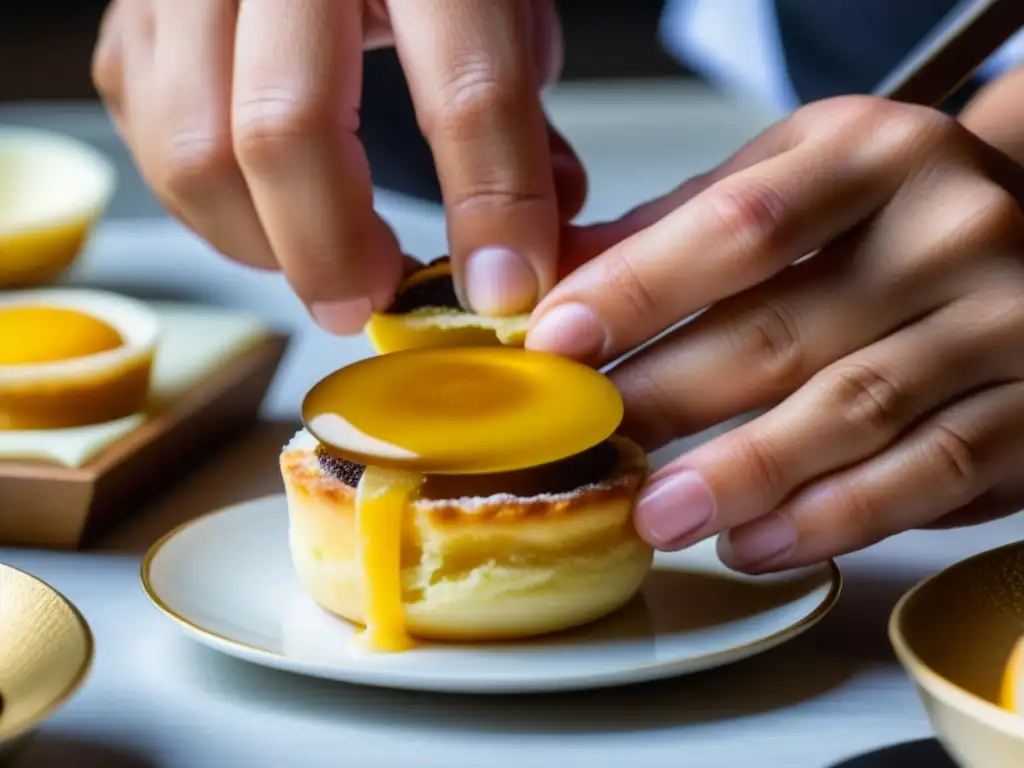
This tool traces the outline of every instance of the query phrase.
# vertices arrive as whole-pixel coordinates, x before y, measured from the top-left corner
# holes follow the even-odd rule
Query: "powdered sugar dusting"
[[[316,438],[303,427],[293,436],[284,448],[285,451],[314,451],[318,444]]]
[[[616,481],[609,480],[601,482],[584,485],[566,492],[525,496],[517,496],[510,494],[496,494],[485,497],[464,497],[456,499],[418,499],[415,503],[415,507],[427,510],[452,506],[456,506],[463,511],[470,512],[497,505],[506,505],[539,502],[547,504],[555,504],[569,501],[580,495],[591,491],[606,490],[616,485]]]

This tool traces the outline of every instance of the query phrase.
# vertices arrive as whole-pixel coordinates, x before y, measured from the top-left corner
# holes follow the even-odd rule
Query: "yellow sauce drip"
[[[367,467],[358,486],[356,498],[356,520],[359,564],[364,591],[363,605],[365,630],[358,636],[360,643],[369,650],[380,652],[396,652],[409,649],[414,643],[406,627],[401,581],[401,543],[403,523],[407,509],[418,491],[423,478],[414,473]]]
[[[488,347],[417,350],[370,358],[341,369],[314,386],[303,403],[303,421],[310,432],[336,455],[361,464],[431,474],[487,474],[517,470],[554,462],[582,452],[606,440],[617,428],[623,415],[622,397],[608,378],[590,368],[560,357],[514,348]]]
[[[60,307],[19,305],[0,308],[0,365],[25,365],[58,362],[105,352],[123,346],[124,340],[120,333],[105,321],[78,310]]]

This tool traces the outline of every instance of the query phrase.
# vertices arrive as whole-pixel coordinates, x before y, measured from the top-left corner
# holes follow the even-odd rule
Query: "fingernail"
[[[469,258],[465,267],[466,298],[474,311],[480,314],[502,316],[529,311],[537,300],[538,292],[537,277],[528,263],[516,253],[508,249],[499,247],[486,247],[474,252]]]
[[[720,557],[727,566],[744,571],[757,571],[777,562],[779,558],[791,551],[797,545],[797,533],[795,527],[789,518],[773,512],[769,515],[723,534],[719,539],[718,548]]]
[[[312,305],[311,312],[316,322],[325,330],[338,335],[350,335],[360,332],[369,319],[372,312],[371,300],[366,297],[334,302],[320,302]]]
[[[715,516],[716,504],[710,489],[696,472],[685,471],[657,481],[646,489],[638,499],[636,513],[636,525],[642,537],[658,549],[678,548],[678,543],[705,526]]]
[[[586,361],[597,357],[604,350],[607,335],[604,326],[594,312],[584,304],[576,303],[566,303],[555,307],[544,314],[528,333],[528,345],[531,349],[559,354],[581,361]]]

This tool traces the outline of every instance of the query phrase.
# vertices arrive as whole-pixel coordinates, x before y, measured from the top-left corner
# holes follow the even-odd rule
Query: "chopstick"
[[[1024,0],[966,0],[953,9],[927,38],[902,61],[872,93],[877,96],[897,101],[935,107],[939,106],[972,76],[980,66],[1018,31],[1024,27]]]

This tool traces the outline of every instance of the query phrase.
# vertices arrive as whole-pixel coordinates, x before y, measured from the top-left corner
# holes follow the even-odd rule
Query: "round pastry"
[[[630,517],[635,496],[648,471],[647,456],[636,444],[614,435],[581,453],[537,467],[493,474],[427,476],[402,521],[399,552],[401,597],[406,628],[414,638],[467,641],[521,638],[567,629],[596,620],[620,608],[636,594],[651,566],[653,552],[636,534]],[[335,455],[304,429],[284,449],[280,461],[290,516],[290,545],[293,562],[304,589],[322,607],[353,622],[364,624],[365,590],[356,513],[357,489],[366,467]]]
[[[375,351],[380,354],[431,347],[460,347],[501,345],[522,346],[525,340],[529,318],[528,314],[501,317],[483,316],[464,311],[455,291],[450,258],[442,257],[411,273],[399,286],[394,302],[387,312],[374,314],[364,329]]]
[[[151,308],[133,299],[101,291],[63,288],[14,291],[0,294],[0,430],[46,430],[85,426],[116,420],[135,414],[145,408],[159,333],[158,319]]]

